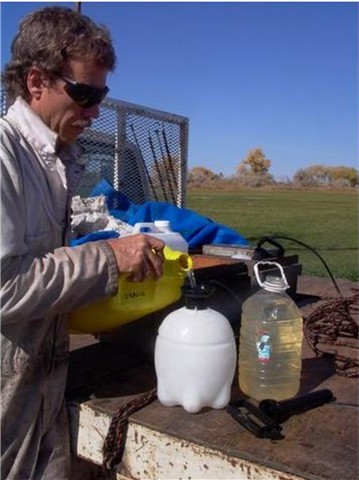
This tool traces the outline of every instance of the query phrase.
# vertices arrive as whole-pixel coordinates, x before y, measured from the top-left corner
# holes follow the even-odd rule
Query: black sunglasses
[[[88,85],[83,83],[79,83],[65,77],[60,77],[65,83],[64,89],[74,102],[80,106],[84,108],[89,108],[95,105],[100,104],[105,97],[109,91],[109,88],[106,86],[102,89]]]

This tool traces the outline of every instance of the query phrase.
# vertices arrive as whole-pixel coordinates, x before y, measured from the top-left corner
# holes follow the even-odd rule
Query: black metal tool
[[[259,438],[268,438],[274,440],[278,440],[284,438],[281,432],[281,428],[275,420],[268,416],[256,406],[248,401],[244,400],[237,400],[239,401],[230,402],[227,407],[227,412],[244,428]]]
[[[278,424],[283,422],[291,416],[320,406],[335,399],[330,389],[323,389],[317,391],[301,395],[288,400],[280,401],[269,399],[262,400],[259,404],[259,410]]]
[[[156,190],[153,184],[150,173],[149,172],[139,143],[133,124],[131,122],[130,126],[135,142],[136,146],[138,150],[146,176],[152,191],[154,197],[156,201],[158,201],[158,197],[156,193]]]
[[[163,162],[166,167],[166,171],[168,168],[167,161],[171,167],[171,161],[169,157],[168,157],[166,161],[166,156],[164,151],[163,150],[158,128],[155,131],[157,138],[158,144],[160,149],[161,155]],[[176,204],[176,199],[175,192],[174,192],[171,180],[169,173],[172,170],[168,170],[167,173],[168,184],[170,189],[171,197],[174,204]]]
[[[162,132],[163,138],[166,151],[170,167],[170,170],[172,174],[174,184],[176,189],[178,188],[177,182],[176,175],[171,154],[169,147],[169,146],[165,129],[163,127]]]
[[[168,202],[168,200],[165,185],[163,180],[159,163],[157,159],[156,153],[154,147],[152,139],[150,132],[149,133],[149,137],[148,137],[155,166],[162,190],[165,201]]]

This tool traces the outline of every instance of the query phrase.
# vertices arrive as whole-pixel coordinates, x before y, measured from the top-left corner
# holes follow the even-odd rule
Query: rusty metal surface
[[[133,421],[188,442],[219,450],[223,454],[250,461],[256,464],[310,479],[353,480],[357,478],[358,454],[357,436],[358,428],[358,417],[356,408],[336,405],[327,405],[300,415],[291,417],[283,426],[284,439],[279,441],[257,438],[243,429],[224,411],[205,410],[195,415],[187,413],[179,407],[165,408],[156,402],[133,415]]]
[[[192,479],[221,480],[303,480],[303,477],[295,475],[291,472],[278,470],[247,460],[226,454],[217,448],[213,449],[150,429],[137,423],[132,422],[129,427],[126,448],[123,460],[119,468],[118,472],[132,479],[139,480],[164,480],[175,479],[188,480]]]

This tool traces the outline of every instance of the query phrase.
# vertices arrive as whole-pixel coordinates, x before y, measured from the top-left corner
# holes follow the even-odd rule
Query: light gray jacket
[[[116,293],[118,282],[118,271],[113,252],[105,242],[93,242],[74,248],[67,246],[70,227],[70,207],[71,197],[82,175],[84,167],[80,162],[81,150],[75,145],[56,152],[57,135],[48,128],[23,99],[19,98],[10,108],[5,118],[0,120],[1,148],[1,326],[2,406],[2,478],[16,478],[14,456],[24,451],[23,458],[18,458],[25,478],[33,478],[29,471],[36,469],[29,456],[34,454],[29,445],[33,443],[34,425],[41,419],[40,435],[48,432],[63,404],[68,358],[68,337],[66,313],[79,306]]]

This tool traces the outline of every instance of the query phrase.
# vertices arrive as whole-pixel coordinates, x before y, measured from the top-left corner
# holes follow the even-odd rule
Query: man
[[[78,307],[116,293],[119,273],[128,273],[134,281],[141,281],[151,274],[157,279],[162,275],[163,241],[144,235],[140,235],[90,243],[77,247],[68,246],[71,198],[83,171],[80,148],[74,143],[79,134],[99,115],[99,105],[108,90],[106,86],[107,74],[114,70],[116,58],[108,30],[93,23],[89,18],[69,9],[53,7],[44,8],[29,15],[22,22],[12,45],[12,59],[4,70],[3,80],[8,96],[13,103],[1,123],[1,199],[2,203],[1,256],[2,345],[1,478],[18,480],[43,479],[57,480],[70,478],[69,432],[64,397],[68,358],[68,337],[66,313]]]

